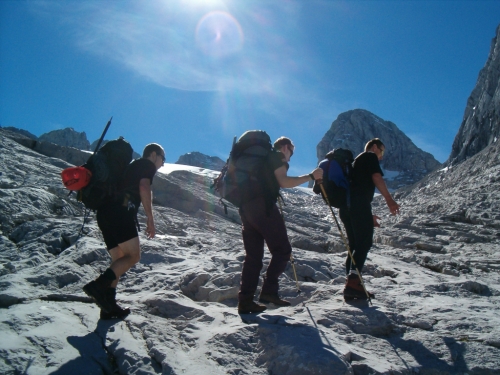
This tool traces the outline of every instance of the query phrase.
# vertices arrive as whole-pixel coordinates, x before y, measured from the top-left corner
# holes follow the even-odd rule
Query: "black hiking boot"
[[[106,291],[110,286],[112,282],[116,277],[114,273],[111,269],[107,269],[104,273],[100,275],[97,279],[87,284],[83,287],[83,291],[90,297],[94,300],[97,305],[103,310],[108,313],[113,310],[113,305],[108,300]]]
[[[350,274],[347,278],[345,287],[343,293],[345,302],[346,301],[357,299],[362,300],[368,300],[368,297],[371,299],[376,297],[374,294],[369,292],[364,289],[359,277],[357,274]],[[367,295],[368,292],[368,296]]]
[[[119,319],[123,319],[131,313],[130,308],[123,308],[118,305],[116,301],[116,288],[107,288],[105,294],[106,292],[106,297],[112,306],[112,311],[108,312],[101,309],[100,312],[100,319],[102,320]]]
[[[243,300],[238,302],[238,313],[240,314],[259,313],[264,311],[268,308],[266,306],[258,304],[251,299],[247,300]]]
[[[272,303],[278,306],[288,306],[292,305],[288,301],[281,299],[277,293],[275,294],[265,293],[261,293],[259,297],[259,302],[266,303]]]

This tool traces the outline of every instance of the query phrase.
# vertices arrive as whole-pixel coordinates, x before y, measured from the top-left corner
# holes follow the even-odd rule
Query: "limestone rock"
[[[500,137],[500,24],[496,31],[496,36],[492,39],[490,52],[485,65],[480,71],[476,85],[468,99],[467,102],[462,123],[453,143],[451,154],[446,164],[456,164],[476,154],[491,144],[497,142]]]
[[[180,156],[178,160],[175,164],[180,164],[198,167],[209,169],[217,171],[221,170],[225,163],[223,160],[218,157],[205,155],[199,152],[190,152]]]
[[[413,184],[430,172],[436,169],[440,164],[432,155],[419,149],[393,122],[386,121],[366,110],[356,109],[340,114],[317,146],[317,152],[318,162],[324,159],[327,152],[335,148],[346,148],[351,150],[355,157],[362,152],[367,141],[374,138],[380,138],[387,148],[381,164],[385,174],[384,178],[389,188],[394,189]]]
[[[78,132],[71,128],[67,128],[63,129],[60,129],[45,133],[38,138],[43,141],[47,141],[58,145],[77,148],[83,150],[90,150],[90,144],[88,140],[85,132]]]

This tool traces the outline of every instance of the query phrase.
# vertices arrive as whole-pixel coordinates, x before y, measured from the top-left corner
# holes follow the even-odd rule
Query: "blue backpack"
[[[346,149],[338,148],[327,153],[326,158],[320,162],[318,166],[323,170],[323,184],[327,195],[328,201],[332,207],[341,208],[346,208],[350,206],[350,186],[352,170],[352,164],[354,160],[352,151]],[[321,194],[321,187],[315,182],[312,190],[317,194]]]

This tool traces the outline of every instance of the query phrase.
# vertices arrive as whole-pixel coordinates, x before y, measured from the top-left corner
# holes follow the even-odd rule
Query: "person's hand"
[[[386,201],[387,205],[392,215],[396,215],[400,213],[399,212],[400,206],[391,198],[387,200]]]
[[[148,239],[153,239],[156,233],[155,230],[155,225],[153,217],[147,219],[146,231],[145,232]]]
[[[373,223],[374,227],[380,227],[379,219],[380,220],[382,219],[376,215],[372,215],[373,219]]]
[[[323,178],[323,169],[321,168],[316,168],[312,173],[313,176],[315,180],[319,180]]]

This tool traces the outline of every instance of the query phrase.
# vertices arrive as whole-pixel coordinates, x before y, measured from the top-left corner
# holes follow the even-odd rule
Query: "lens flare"
[[[206,54],[213,57],[224,57],[232,54],[238,51],[242,48],[244,38],[242,29],[237,20],[229,13],[221,11],[212,11],[201,18],[196,27],[196,42],[198,47]]]

